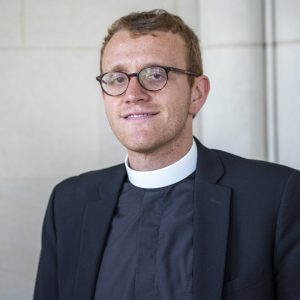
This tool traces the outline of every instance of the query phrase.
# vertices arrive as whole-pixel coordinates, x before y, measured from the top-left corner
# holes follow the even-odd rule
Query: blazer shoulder
[[[229,153],[219,150],[211,150],[215,152],[222,164],[224,169],[224,176],[221,181],[226,184],[233,185],[236,183],[244,186],[249,185],[255,186],[258,188],[263,188],[282,189],[290,182],[299,182],[299,171],[290,167],[270,162],[259,160],[245,158]]]
[[[98,170],[89,171],[78,175],[67,178],[58,183],[54,188],[54,191],[63,192],[78,190],[87,190],[93,187],[99,187],[104,181],[108,181],[112,178],[119,175],[120,176],[124,175],[126,171],[124,164],[119,164],[114,166]]]
[[[220,150],[212,149],[217,155],[226,169],[230,168],[234,168],[243,170],[244,169],[250,172],[262,172],[271,173],[275,175],[279,175],[281,174],[284,176],[295,172],[299,172],[299,171],[291,167],[286,166],[281,164],[265,161],[261,160],[245,158],[237,155]]]

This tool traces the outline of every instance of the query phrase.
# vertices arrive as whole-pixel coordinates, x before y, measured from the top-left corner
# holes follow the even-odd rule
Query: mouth
[[[150,118],[158,114],[159,113],[133,113],[131,114],[126,114],[124,117],[125,119],[130,120],[138,120]]]

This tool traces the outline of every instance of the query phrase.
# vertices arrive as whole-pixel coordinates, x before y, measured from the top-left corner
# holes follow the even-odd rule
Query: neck
[[[160,148],[147,153],[143,153],[128,151],[128,160],[131,168],[137,171],[151,171],[163,168],[168,166],[174,163],[182,158],[191,149],[193,138],[191,136],[184,141],[169,143],[164,147],[160,147]]]
[[[128,156],[125,160],[125,164],[128,177],[129,181],[135,186],[142,188],[159,188],[171,185],[176,183],[186,178],[190,175],[196,170],[197,162],[197,147],[195,142],[193,141],[191,148],[182,158],[178,160],[174,163],[166,167],[155,170],[149,171],[137,171],[132,169],[128,164]]]

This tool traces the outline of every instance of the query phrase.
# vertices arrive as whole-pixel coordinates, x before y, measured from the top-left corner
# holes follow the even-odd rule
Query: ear
[[[189,112],[194,116],[200,111],[206,100],[210,89],[210,83],[208,77],[204,75],[198,77],[195,77],[191,92],[191,99],[190,108]]]

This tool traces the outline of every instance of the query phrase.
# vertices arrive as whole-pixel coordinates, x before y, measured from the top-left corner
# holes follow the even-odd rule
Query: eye
[[[143,80],[151,81],[156,82],[166,81],[167,79],[166,71],[163,68],[159,67],[151,67],[144,69],[140,74]]]
[[[161,75],[163,74],[158,73],[154,73],[148,77],[150,77],[150,79],[156,80],[160,80],[165,78]]]
[[[125,74],[117,72],[110,72],[112,73],[107,73],[103,78],[103,80],[106,84],[111,85],[117,86],[118,85],[122,85],[127,82],[128,79],[127,78]]]

